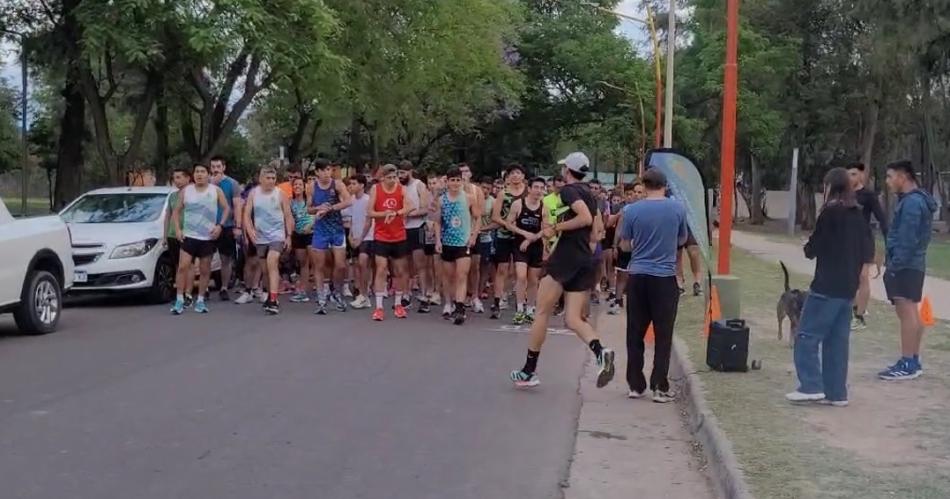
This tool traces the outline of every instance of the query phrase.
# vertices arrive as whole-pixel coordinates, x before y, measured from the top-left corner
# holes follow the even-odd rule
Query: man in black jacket
[[[863,163],[857,162],[848,166],[848,171],[855,194],[857,202],[861,207],[865,221],[870,225],[872,215],[877,221],[883,235],[886,239],[888,230],[888,222],[881,206],[876,192],[866,186],[867,178],[867,168]],[[877,265],[878,271],[876,277],[880,276],[880,266],[872,253],[871,259],[865,263],[860,276],[860,284],[855,299],[853,309],[852,330],[866,329],[865,315],[870,297],[870,269],[872,265]],[[871,234],[873,248],[873,230]]]

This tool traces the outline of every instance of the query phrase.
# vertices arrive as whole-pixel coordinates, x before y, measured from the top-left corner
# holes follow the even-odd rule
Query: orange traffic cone
[[[648,327],[645,337],[645,343],[648,344],[652,345],[654,343],[655,339],[654,331],[652,321]]]
[[[920,307],[920,316],[922,324],[926,327],[933,327],[936,323],[933,313],[932,306],[929,297],[925,296],[922,301]]]

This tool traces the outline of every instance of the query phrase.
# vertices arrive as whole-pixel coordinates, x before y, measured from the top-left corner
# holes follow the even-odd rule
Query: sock
[[[197,302],[202,303],[205,301],[205,298],[203,294],[199,294],[197,297]]]
[[[603,348],[599,339],[590,340],[589,347],[593,353],[599,357],[603,350]]]
[[[278,297],[278,293],[272,292],[270,294],[269,292],[269,297],[270,301],[275,302],[276,302]]]
[[[532,374],[536,371],[538,359],[540,355],[539,351],[536,352],[529,349],[527,353],[525,365],[521,371],[527,374]]]
[[[378,309],[382,309],[383,307],[383,303],[384,297],[382,293],[376,293],[375,297],[376,307]]]
[[[519,302],[516,306],[516,311],[519,313],[523,313],[524,311],[525,306],[524,304]]]
[[[177,293],[176,297],[176,301],[183,302],[184,300],[184,294],[182,293]]]
[[[398,305],[402,305],[403,294],[399,292],[395,293],[395,303],[398,307]]]

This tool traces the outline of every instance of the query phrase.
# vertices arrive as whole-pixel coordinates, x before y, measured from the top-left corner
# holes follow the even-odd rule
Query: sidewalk
[[[678,404],[655,404],[648,398],[636,400],[628,399],[625,377],[626,356],[624,316],[612,316],[601,313],[596,325],[606,346],[615,349],[617,371],[614,379],[605,389],[595,387],[596,368],[592,360],[588,362],[584,377],[579,381],[582,403],[578,423],[576,444],[569,475],[568,487],[564,489],[564,499],[611,499],[621,497],[713,499],[710,484],[703,470],[701,451],[692,445],[693,439],[686,429]],[[652,350],[647,350],[647,373],[652,366]]]
[[[805,258],[801,246],[789,243],[778,242],[757,234],[739,231],[732,231],[732,242],[735,246],[747,251],[760,259],[770,261],[783,261],[790,271],[810,275],[814,275],[815,262]],[[924,295],[930,297],[935,317],[945,320],[950,320],[950,281],[930,276],[926,276],[924,287]],[[887,302],[883,280],[879,277],[871,280],[871,294],[874,299]],[[875,273],[872,268],[872,278]]]

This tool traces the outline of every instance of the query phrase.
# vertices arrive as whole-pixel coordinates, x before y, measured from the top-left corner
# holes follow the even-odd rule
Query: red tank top
[[[405,222],[404,216],[400,215],[395,217],[387,224],[383,218],[377,218],[375,221],[374,237],[376,241],[392,243],[405,241],[407,238]],[[377,184],[374,211],[381,212],[390,210],[399,211],[404,208],[404,196],[402,184],[397,184],[393,193],[387,193],[382,184]]]

